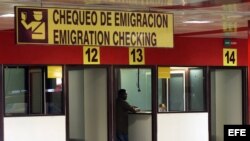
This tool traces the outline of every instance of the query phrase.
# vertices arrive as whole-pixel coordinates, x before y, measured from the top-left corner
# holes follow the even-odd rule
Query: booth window
[[[169,72],[165,73],[169,73],[169,77],[163,78],[158,78],[158,98],[159,112],[189,112],[200,111],[198,112],[206,111],[205,92],[205,81],[204,70],[206,69],[199,67],[169,67]]]
[[[151,112],[152,110],[151,102],[152,100],[152,92],[151,87],[152,83],[151,74],[151,69],[147,68],[121,68],[120,70],[119,68],[120,78],[120,85],[119,87],[127,90],[128,96],[127,101],[132,105],[139,107],[141,110],[141,112]]]
[[[64,109],[63,98],[64,100],[62,82],[63,78],[47,78],[47,67],[45,66],[4,66],[4,88],[5,114],[6,116],[21,115],[45,115],[64,114]]]

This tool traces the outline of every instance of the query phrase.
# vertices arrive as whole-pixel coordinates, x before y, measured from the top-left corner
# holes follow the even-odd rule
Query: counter
[[[142,111],[135,113],[130,113],[129,115],[128,126],[129,134],[128,132],[129,141],[152,141],[152,116],[151,111]]]

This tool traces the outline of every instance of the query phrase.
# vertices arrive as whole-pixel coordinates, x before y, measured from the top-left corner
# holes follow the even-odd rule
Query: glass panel
[[[4,71],[4,80],[5,102],[5,114],[18,113],[27,113],[28,109],[27,111],[26,95],[28,91],[27,90],[25,86],[25,69],[23,68],[5,68]]]
[[[166,88],[167,79],[158,79],[158,104],[159,102],[158,107],[159,105],[158,110],[158,112],[166,112],[167,110],[167,92],[166,90],[167,86]]]
[[[192,111],[204,111],[206,110],[205,103],[205,93],[204,88],[205,84],[204,68],[200,67],[171,67],[170,70],[170,78],[158,78],[158,112],[162,112],[171,111],[175,112]],[[189,104],[187,109],[186,107],[187,102]],[[188,75],[185,74],[190,74]]]
[[[128,94],[127,101],[132,105],[134,105],[140,108],[142,112],[143,111],[151,111],[151,70],[149,69],[122,69],[120,70],[121,76],[121,88],[126,89]]]
[[[163,99],[164,95],[163,97],[164,94],[162,84],[163,86],[163,81],[162,83],[163,79],[158,79],[158,103],[163,103]]]
[[[185,92],[184,87],[185,89],[184,84],[184,74],[182,73],[173,73],[172,75],[171,73],[170,84],[170,93],[169,95],[170,99],[168,100],[170,100],[169,104],[170,102],[169,109],[171,111],[182,111],[186,110],[184,108],[184,100]]]
[[[190,69],[190,93],[191,91],[190,100],[190,110],[193,111],[204,111],[204,91],[203,74],[203,70],[201,69]]]
[[[34,114],[42,114],[43,112],[43,78],[42,69],[31,69],[29,73],[30,73],[30,80],[31,96],[31,113]]]
[[[63,100],[62,83],[62,78],[46,78],[46,106],[47,110],[46,110],[48,114],[62,114],[63,112]]]
[[[64,96],[62,90],[62,78],[45,78],[45,72],[46,70],[44,66],[24,66],[20,67],[4,67],[4,84],[5,106],[5,114],[10,114],[8,115],[15,114],[64,114],[64,109],[63,100]]]

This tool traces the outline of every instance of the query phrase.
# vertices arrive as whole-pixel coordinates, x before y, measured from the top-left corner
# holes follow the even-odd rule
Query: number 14
[[[223,60],[224,66],[237,66],[237,49],[223,49],[223,55],[224,53],[223,57],[224,59]]]

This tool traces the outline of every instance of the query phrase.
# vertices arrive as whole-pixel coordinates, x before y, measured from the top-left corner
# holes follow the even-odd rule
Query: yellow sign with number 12
[[[237,66],[237,49],[223,49],[223,65],[226,66]]]
[[[83,60],[84,62],[82,63],[87,64],[96,64],[94,65],[100,64],[100,48],[98,47],[93,47],[85,46],[83,49],[83,57],[84,55],[83,59],[85,60]]]

